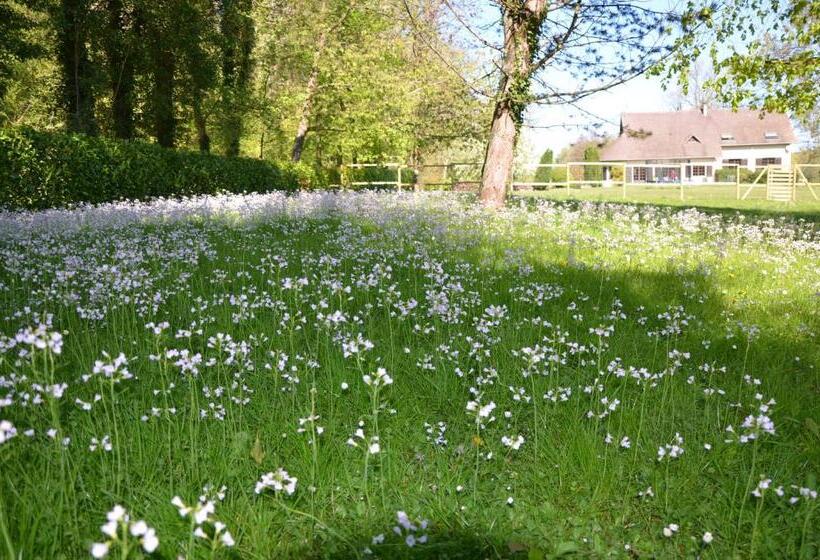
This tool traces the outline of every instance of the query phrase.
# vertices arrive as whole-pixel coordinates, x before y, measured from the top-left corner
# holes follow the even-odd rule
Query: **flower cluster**
[[[132,537],[145,553],[153,553],[160,544],[155,530],[147,525],[143,520],[132,521],[130,516],[126,509],[119,505],[115,505],[107,514],[107,522],[99,529],[107,537],[106,541],[94,543],[91,548],[91,555],[95,558],[103,558],[107,556],[113,547],[120,547],[122,557],[126,558],[133,547]]]
[[[267,489],[272,489],[277,496],[281,491],[291,496],[295,492],[298,479],[289,475],[283,468],[278,468],[276,472],[270,472],[262,475],[261,479],[256,483],[255,490],[255,494],[260,494]]]

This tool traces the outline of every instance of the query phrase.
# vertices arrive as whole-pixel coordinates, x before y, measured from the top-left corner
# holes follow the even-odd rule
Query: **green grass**
[[[804,188],[798,189],[796,201],[785,203],[765,200],[765,186],[752,190],[746,199],[738,200],[735,186],[685,186],[682,200],[677,186],[666,186],[628,187],[626,199],[623,195],[623,191],[620,187],[604,188],[557,188],[546,190],[516,191],[515,197],[555,200],[584,200],[604,202],[608,201],[644,204],[666,205],[677,207],[698,207],[708,209],[735,210],[771,215],[790,214],[815,220],[820,219],[820,201],[814,199],[810,191]],[[740,194],[745,194],[745,188]]]
[[[801,487],[816,490],[820,453],[818,317],[818,232],[814,224],[789,217],[739,217],[648,206],[540,202],[494,215],[451,196],[349,195],[215,199],[208,211],[199,203],[89,212],[78,229],[65,225],[79,214],[51,214],[38,226],[13,215],[0,219],[0,334],[0,398],[8,397],[0,417],[16,426],[17,436],[0,445],[0,544],[3,558],[81,558],[104,537],[99,528],[115,503],[157,530],[160,545],[152,558],[306,558],[401,557],[598,557],[817,558],[817,500],[804,497],[789,505]],[[212,515],[234,535],[235,547],[211,549],[170,502],[175,495],[192,505],[207,484],[228,489]],[[46,313],[54,314],[46,331],[64,333],[60,353],[10,341],[20,329],[48,322]],[[744,444],[736,442],[745,418],[768,401],[775,432]],[[115,383],[91,370],[104,353],[125,355],[134,378]],[[281,468],[299,479],[294,494],[253,491],[262,474]],[[430,525],[413,533],[429,541],[410,548],[393,530],[398,510]],[[202,356],[197,375],[181,372],[179,356],[163,357],[170,348]],[[68,383],[62,396],[31,405],[39,384]],[[673,443],[678,432],[685,452],[673,460],[658,460],[658,447]],[[376,392],[361,379],[380,367],[394,380]],[[481,406],[494,402],[493,422],[467,412],[477,390]],[[360,335],[374,346],[345,357],[343,344]],[[112,451],[89,451],[90,438],[109,435]],[[763,475],[773,480],[761,499],[750,495]],[[346,444],[361,422],[365,437],[356,448]],[[165,321],[171,325],[156,336],[145,324]],[[445,445],[435,445],[439,422],[446,422]],[[501,442],[522,435],[525,441],[517,451]],[[662,533],[671,523],[680,527],[670,538]],[[131,558],[143,554],[131,536]],[[365,450],[377,435],[380,453]],[[87,412],[75,400],[94,403]],[[212,417],[223,406],[224,420]]]

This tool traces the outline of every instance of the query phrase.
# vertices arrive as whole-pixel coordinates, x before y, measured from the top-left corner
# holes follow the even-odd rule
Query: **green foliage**
[[[677,41],[674,54],[662,65],[655,67],[654,72],[661,75],[665,68],[667,80],[676,79],[683,85],[687,83],[690,70],[702,53],[707,53],[718,76],[704,85],[715,92],[719,101],[734,108],[749,106],[771,112],[787,112],[800,117],[814,111],[820,101],[820,58],[817,46],[820,41],[820,3],[807,0],[792,0],[785,2],[774,0],[731,0],[720,4],[708,12],[691,2],[683,19],[687,32]],[[727,50],[718,45],[732,45]]]
[[[13,77],[13,71],[15,64],[35,58],[41,54],[41,48],[37,43],[32,41],[28,35],[29,30],[34,26],[34,21],[30,14],[15,2],[7,0],[0,0],[0,99],[4,96],[9,84]]]
[[[766,185],[767,176],[766,171],[762,169],[752,170],[745,168],[741,168],[739,176],[740,183],[751,183],[756,180],[758,184]],[[726,167],[715,171],[715,177],[717,182],[735,182],[738,178],[736,170],[734,167]]]
[[[585,180],[594,181],[600,181],[603,177],[602,173],[603,169],[599,166],[584,166],[583,174]],[[596,162],[600,161],[600,152],[597,145],[589,145],[584,151],[584,162]]]
[[[534,177],[534,182],[543,183],[548,183],[552,181],[553,168],[549,167],[538,167]],[[541,164],[552,164],[554,160],[553,150],[547,149],[542,155],[539,162]]]
[[[398,169],[394,166],[375,166],[377,167],[349,168],[347,171],[347,185],[353,190],[362,190],[367,189],[378,190],[395,189],[398,177],[397,175]],[[404,166],[401,170],[402,187],[407,188],[412,187],[416,179],[414,171]],[[350,185],[355,182],[365,182],[374,183],[371,185]]]
[[[0,134],[0,207],[36,209],[82,203],[99,203],[121,199],[143,199],[229,192],[263,192],[275,190],[293,191],[312,184],[312,176],[299,166],[276,166],[264,161],[245,158],[227,158],[181,150],[168,150],[152,144],[101,139],[78,134],[46,133],[25,129],[1,129]]]

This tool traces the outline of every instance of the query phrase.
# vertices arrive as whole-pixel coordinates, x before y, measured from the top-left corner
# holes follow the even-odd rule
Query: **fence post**
[[[627,175],[626,171],[627,167],[626,164],[623,164],[622,185],[622,189],[623,199],[627,199]]]
[[[736,200],[740,200],[740,165],[736,165]]]
[[[566,165],[566,190],[568,193],[570,186],[570,169],[569,162],[567,162]]]
[[[397,191],[400,192],[402,191],[402,182],[401,171],[402,167],[400,163],[397,167]]]
[[[684,164],[681,164],[680,167],[679,173],[680,195],[680,200],[682,201],[685,199],[684,194],[684,175],[685,169]]]

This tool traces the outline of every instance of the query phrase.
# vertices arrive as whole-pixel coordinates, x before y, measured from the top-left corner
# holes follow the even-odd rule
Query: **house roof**
[[[656,159],[680,159],[719,158],[723,146],[780,145],[794,143],[796,138],[787,115],[770,113],[762,116],[760,112],[744,109],[735,112],[725,109],[708,109],[705,115],[699,108],[673,112],[623,113],[621,119],[621,133],[618,138],[604,147],[602,151],[602,161],[622,161]]]

